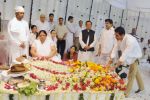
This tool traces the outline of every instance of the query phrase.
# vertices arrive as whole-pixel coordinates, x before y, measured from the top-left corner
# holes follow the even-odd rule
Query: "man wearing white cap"
[[[29,28],[28,24],[24,19],[23,21],[24,13],[25,12],[23,7],[19,6],[18,5],[15,9],[15,17],[11,20],[10,21],[8,25],[8,33],[10,45],[10,62],[8,63],[12,63],[12,61],[13,61],[18,57],[22,55],[27,55],[28,57],[28,41],[29,35],[30,31],[29,33]]]

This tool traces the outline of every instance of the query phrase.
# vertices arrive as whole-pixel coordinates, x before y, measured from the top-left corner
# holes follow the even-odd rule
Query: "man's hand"
[[[106,66],[110,66],[113,62],[113,60],[111,58]]]
[[[90,49],[92,47],[88,46],[87,49]]]
[[[95,55],[97,56],[100,56],[101,55],[101,51],[97,51],[99,52]]]
[[[84,50],[87,50],[91,48],[90,46],[86,45],[84,48]]]
[[[25,48],[25,44],[22,42],[19,47],[20,47],[24,49]]]
[[[62,39],[63,40],[64,40],[67,34],[68,33],[64,33],[64,35]]]
[[[87,45],[82,49],[87,50],[88,48],[88,46]]]
[[[63,38],[58,38],[58,40],[63,40]]]
[[[110,67],[110,70],[113,71],[117,68],[115,67]]]

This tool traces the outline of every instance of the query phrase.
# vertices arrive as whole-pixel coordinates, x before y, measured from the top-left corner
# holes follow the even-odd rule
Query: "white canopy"
[[[119,8],[124,9],[128,9],[137,11],[146,12],[150,12],[150,0],[105,0],[108,2],[112,5]]]

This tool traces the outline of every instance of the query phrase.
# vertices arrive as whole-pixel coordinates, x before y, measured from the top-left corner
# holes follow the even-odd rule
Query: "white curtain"
[[[104,20],[107,18],[112,18],[114,22],[114,26],[116,27],[121,25],[122,26],[126,29],[126,33],[130,33],[132,28],[138,27],[138,28],[137,31],[138,35],[144,37],[150,37],[150,30],[149,26],[150,18],[150,9],[149,11],[150,5],[150,0],[93,0],[92,9],[91,8],[91,6],[92,0],[37,0],[33,0],[32,19],[31,18],[32,24],[35,20],[39,19],[39,15],[42,13],[46,15],[48,21],[48,17],[49,13],[54,13],[54,18],[57,23],[57,21],[58,17],[69,18],[67,17],[71,15],[74,16],[76,24],[79,20],[83,20],[84,23],[88,20],[90,15],[90,19],[93,23],[92,28],[97,32],[95,33],[99,35],[99,34],[101,30],[104,26]],[[2,20],[9,20],[13,18],[14,14],[14,9],[17,5],[24,6],[25,10],[25,15],[24,19],[28,21],[29,23],[30,17],[31,0],[0,0],[0,11],[2,15],[1,16]],[[7,25],[3,23],[5,29],[2,30],[7,30]],[[140,10],[140,16],[139,23],[138,21],[139,12]],[[68,1],[68,5],[67,12],[66,14],[67,1]],[[4,22],[8,22],[6,21],[1,21]],[[137,27],[137,22],[138,24],[138,26]],[[91,10],[91,14],[90,11],[90,9]],[[111,6],[111,11],[110,9]],[[123,12],[123,17],[122,15]]]
[[[112,5],[119,8],[124,9],[128,9],[136,11],[149,12],[150,12],[150,0],[105,0],[108,2]]]

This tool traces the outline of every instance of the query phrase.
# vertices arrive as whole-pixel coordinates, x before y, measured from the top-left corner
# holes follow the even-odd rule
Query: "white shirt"
[[[43,56],[49,56],[49,55],[51,52],[51,46],[55,45],[55,43],[49,39],[46,39],[43,44],[42,44],[40,40],[38,39],[39,40],[35,40],[32,46],[36,48],[38,55]]]
[[[67,33],[74,34],[76,31],[76,27],[74,23],[67,22],[67,24],[66,25],[69,32]]]
[[[99,43],[97,44],[99,44],[101,48],[99,49],[101,49],[101,53],[104,54],[110,54],[113,48],[115,42],[114,29],[112,26],[109,30],[105,29],[102,30],[101,35],[99,41]]]
[[[49,24],[46,20],[44,23],[39,20],[38,20],[33,24],[37,26],[38,31],[43,30],[45,30],[47,33],[48,35],[49,31]]]
[[[17,20],[16,17],[14,18],[9,22],[8,26],[8,30],[9,40],[12,41],[10,42],[19,46],[21,43],[22,42],[28,42],[29,38],[29,32],[30,34],[28,24],[25,20],[20,20],[22,21]]]
[[[83,48],[87,45],[89,44],[89,38],[88,36],[87,43],[84,43],[82,40],[82,33],[83,32],[79,33],[79,42],[82,48]],[[94,47],[96,43],[96,35],[94,33],[94,40],[90,45],[90,47]]]
[[[57,47],[57,37],[52,38],[50,35],[51,42],[52,40],[55,44]]]
[[[56,25],[56,22],[53,21],[53,22],[48,21],[49,25],[49,31],[54,30]]]
[[[82,30],[86,29],[83,27],[77,26],[77,31],[76,31],[74,36],[77,37],[79,37],[79,35],[82,31]]]
[[[31,46],[36,38],[36,34],[31,32],[29,36],[29,43]]]
[[[124,62],[122,63],[127,64],[129,65],[133,63],[134,63],[135,60],[143,56],[142,55],[141,49],[138,43],[138,42],[135,37],[134,37],[129,34],[125,34],[125,35],[122,41],[119,42],[118,40],[115,45],[111,54],[111,58],[115,58],[117,54],[119,46],[122,53],[121,58],[120,56],[119,61]]]

